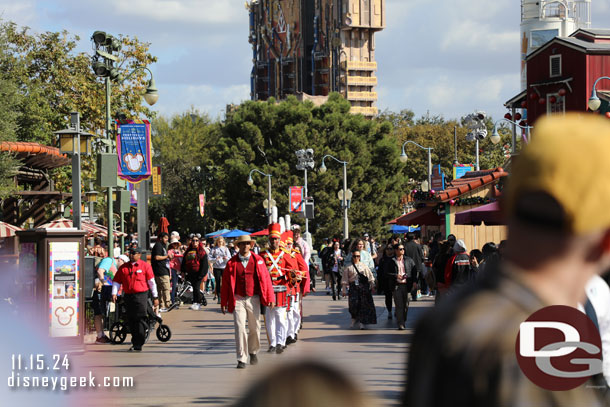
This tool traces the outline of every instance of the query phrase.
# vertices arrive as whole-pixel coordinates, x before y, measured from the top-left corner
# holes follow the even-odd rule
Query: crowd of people
[[[417,233],[393,236],[380,246],[366,234],[352,240],[327,239],[318,252],[321,271],[298,227],[283,232],[279,224],[269,224],[268,245],[261,250],[248,234],[237,238],[233,249],[219,236],[210,249],[200,235],[190,235],[183,245],[178,234],[160,234],[151,254],[151,266],[141,261],[137,244],[129,247],[127,255],[107,256],[98,240],[89,253],[105,257],[98,265],[94,307],[99,343],[107,341],[101,329],[104,301],[115,301],[118,289],[122,287],[130,313],[133,350],[141,350],[143,343],[141,319],[144,294],[150,292],[163,313],[176,304],[176,279],[186,278],[193,286],[193,310],[207,304],[204,294],[208,283],[223,312],[233,314],[238,369],[258,363],[262,312],[271,352],[280,354],[298,339],[304,297],[315,290],[315,276],[323,276],[327,293],[334,302],[346,297],[353,328],[363,329],[378,322],[373,295],[383,295],[388,320],[396,319],[397,330],[405,330],[410,302],[425,296],[435,296],[436,307],[431,314],[418,320],[410,355],[405,403],[415,406],[481,405],[564,405],[563,400],[571,400],[573,405],[605,405],[610,377],[610,291],[607,282],[610,265],[610,218],[603,209],[607,188],[600,183],[594,190],[604,196],[588,196],[591,205],[583,208],[565,192],[555,190],[565,179],[594,180],[597,173],[591,168],[576,173],[556,161],[567,151],[575,153],[571,139],[577,135],[583,144],[576,152],[581,156],[610,149],[610,130],[596,121],[566,118],[555,123],[545,122],[539,126],[537,137],[522,153],[506,196],[510,241],[488,242],[480,249],[468,250],[463,240],[451,234],[444,239],[439,232],[423,243]],[[588,391],[585,386],[554,393],[537,386],[520,373],[514,343],[522,321],[548,305],[566,305],[579,309],[591,319],[602,339],[603,371],[592,376],[587,388],[603,389],[599,392]],[[438,392],[437,383],[446,384],[444,391]],[[549,144],[556,150],[549,154]],[[532,165],[537,160],[545,165]]]

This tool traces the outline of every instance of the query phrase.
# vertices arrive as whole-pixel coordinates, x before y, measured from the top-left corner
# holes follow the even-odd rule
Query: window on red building
[[[550,67],[550,77],[556,77],[561,76],[562,71],[561,66],[561,55],[554,55],[550,57],[549,63]]]

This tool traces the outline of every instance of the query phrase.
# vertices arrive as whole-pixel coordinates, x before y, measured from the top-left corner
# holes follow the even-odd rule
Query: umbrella
[[[395,224],[391,226],[390,230],[394,233],[406,233],[411,232],[418,231],[422,228],[418,227],[408,226],[404,226]]]
[[[266,228],[264,229],[259,231],[251,234],[250,236],[268,236],[269,233],[268,228]]]
[[[15,236],[15,232],[18,231],[22,231],[23,229],[13,225],[4,222],[0,222],[0,238],[3,238]]]
[[[169,235],[168,227],[169,229],[169,222],[166,217],[161,217],[159,223],[159,233],[168,233]]]
[[[457,213],[455,217],[455,225],[479,225],[483,222],[487,225],[502,225],[506,224],[501,212],[498,201],[475,208]]]
[[[249,233],[242,230],[236,229],[222,234],[222,236],[228,238],[232,238],[244,235],[249,235]]]
[[[231,231],[228,229],[222,229],[220,230],[206,234],[205,236],[208,237],[214,237]]]

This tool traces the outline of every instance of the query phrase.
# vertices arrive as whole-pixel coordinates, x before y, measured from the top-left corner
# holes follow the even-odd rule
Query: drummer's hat
[[[281,238],[281,227],[279,223],[273,223],[268,226],[269,233],[269,238]]]

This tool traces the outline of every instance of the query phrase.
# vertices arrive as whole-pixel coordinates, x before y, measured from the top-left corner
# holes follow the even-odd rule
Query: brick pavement
[[[200,311],[194,311],[185,307],[162,315],[172,330],[172,339],[164,344],[153,337],[140,353],[128,352],[129,335],[124,345],[86,345],[86,355],[72,357],[72,363],[85,371],[91,370],[97,376],[134,376],[135,389],[98,390],[87,400],[88,405],[143,406],[174,406],[194,404],[216,406],[226,405],[243,393],[252,381],[285,361],[314,358],[329,363],[345,372],[383,405],[388,406],[397,405],[404,385],[404,372],[407,352],[414,322],[434,302],[427,298],[411,304],[406,331],[396,331],[395,321],[388,321],[382,296],[375,296],[379,323],[366,330],[350,330],[350,318],[347,309],[347,299],[335,302],[322,291],[306,297],[304,325],[297,343],[292,345],[281,355],[265,353],[268,345],[264,331],[261,336],[262,348],[257,366],[249,366],[243,370],[235,369],[236,363],[232,315],[224,315],[208,296],[209,306]]]

